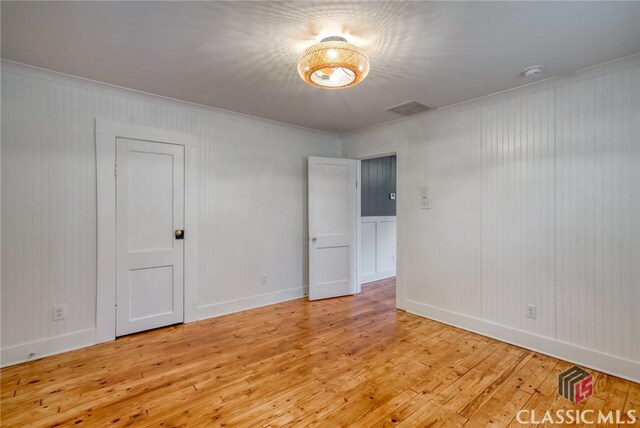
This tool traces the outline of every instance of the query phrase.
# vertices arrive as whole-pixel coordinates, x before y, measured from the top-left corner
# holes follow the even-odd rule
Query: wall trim
[[[48,356],[87,347],[95,344],[95,329],[91,328],[75,332],[52,337],[3,348],[1,351],[1,366],[4,367],[38,359]],[[33,358],[28,356],[33,353]]]
[[[199,176],[198,172],[199,144],[199,136],[166,130],[96,119],[95,129],[97,189],[97,277],[95,342],[99,343],[114,340],[116,336],[116,315],[115,311],[116,285],[116,181],[114,173],[117,138],[124,138],[183,145],[185,153],[185,222],[185,228],[190,231],[190,238],[185,239],[184,252],[184,323],[197,320],[198,277],[199,196]]]
[[[308,295],[308,286],[304,286],[271,292],[252,296],[223,302],[203,305],[198,307],[198,320],[202,320],[252,309],[292,300],[300,299]]]
[[[357,220],[356,229],[356,294],[360,294],[362,291],[361,284],[362,286],[362,271],[361,267],[362,253],[362,235],[361,222]],[[356,196],[356,216],[359,220],[361,218],[362,198],[362,167],[361,160],[357,158],[356,187],[357,187]]]
[[[39,359],[50,356],[91,346],[99,343],[96,339],[96,329],[92,328],[83,330],[3,348],[1,352],[1,360],[0,367],[5,367]],[[197,320],[202,320],[292,300],[303,298],[308,294],[308,286],[288,289],[229,301],[197,307]],[[30,353],[36,354],[29,359]]]
[[[391,222],[396,223],[397,221],[397,216],[360,216],[359,218],[361,223],[376,222]]]
[[[396,276],[396,269],[390,269],[384,271],[368,274],[362,275],[362,285],[366,285],[367,283],[390,278]]]
[[[466,315],[454,312],[408,299],[406,303],[406,311],[413,314],[437,321],[475,333],[550,356],[635,382],[640,382],[640,362],[629,360],[538,335]]]

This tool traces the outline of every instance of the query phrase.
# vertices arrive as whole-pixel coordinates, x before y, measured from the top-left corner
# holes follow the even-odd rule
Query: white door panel
[[[356,290],[356,250],[357,202],[356,186],[357,178],[357,161],[350,159],[310,157],[309,162],[309,282],[309,299],[311,300],[355,294]]]
[[[183,229],[184,215],[184,146],[127,139],[117,139],[117,177],[116,181],[117,203],[117,307],[116,328],[117,336],[177,323],[183,321],[183,241],[175,238],[175,229]]]
[[[148,320],[153,317],[157,318],[158,314],[168,314],[172,313],[174,308],[173,291],[173,266],[169,265],[149,268],[135,269],[131,269],[129,273],[129,322],[133,322],[144,319]]]
[[[125,172],[129,173],[129,230],[130,252],[142,252],[173,248],[173,234],[169,233],[173,224],[173,170],[174,156],[170,153],[158,153],[129,150],[129,167]],[[152,144],[156,145],[161,143],[140,143],[145,144]]]

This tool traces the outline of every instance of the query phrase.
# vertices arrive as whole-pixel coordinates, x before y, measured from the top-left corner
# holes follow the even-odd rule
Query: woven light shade
[[[302,79],[310,85],[326,89],[340,89],[356,85],[366,78],[369,71],[369,61],[364,51],[358,47],[348,42],[343,37],[329,37],[324,39],[319,43],[311,46],[303,51],[298,62],[298,71]]]

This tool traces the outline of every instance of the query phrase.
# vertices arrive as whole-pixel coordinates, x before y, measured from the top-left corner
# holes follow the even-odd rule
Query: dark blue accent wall
[[[361,180],[362,184],[361,197],[361,216],[396,216],[396,200],[390,200],[389,193],[396,193],[396,155],[385,157],[365,160],[361,161]]]

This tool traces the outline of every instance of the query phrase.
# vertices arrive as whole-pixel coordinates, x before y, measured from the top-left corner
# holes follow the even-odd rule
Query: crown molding
[[[409,124],[418,120],[427,120],[462,111],[481,107],[495,102],[565,85],[626,69],[640,66],[640,52],[632,55],[588,67],[572,72],[552,77],[479,97],[410,116],[366,127],[340,134],[341,137],[352,135],[373,130],[378,128],[405,123]]]
[[[337,134],[250,115],[168,97],[102,82],[18,62],[2,58],[1,63],[1,70],[39,79],[60,82],[72,86],[94,91],[114,93],[123,96],[151,102],[162,102],[221,118],[256,125],[266,126],[293,132],[301,132],[338,138]]]

